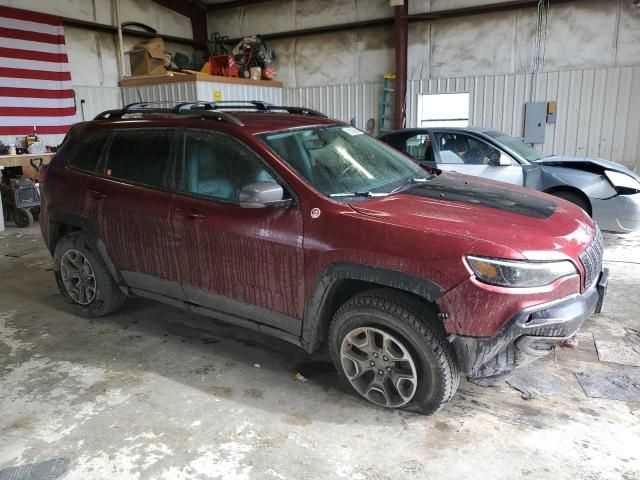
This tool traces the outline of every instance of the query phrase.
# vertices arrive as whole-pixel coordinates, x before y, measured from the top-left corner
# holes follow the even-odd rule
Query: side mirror
[[[287,206],[291,203],[291,199],[284,200],[284,190],[278,183],[269,181],[252,183],[241,188],[239,195],[239,202],[241,207],[246,208],[257,208],[274,207]]]
[[[504,153],[500,152],[498,157],[498,155],[497,155],[493,158],[490,159],[489,164],[491,166],[511,166],[513,163],[510,157],[508,156]]]

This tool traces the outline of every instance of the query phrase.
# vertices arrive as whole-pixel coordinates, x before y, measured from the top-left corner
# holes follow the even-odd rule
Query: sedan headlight
[[[631,176],[624,173],[609,170],[605,170],[605,174],[610,182],[616,189],[620,193],[629,193],[629,191],[636,192],[640,192],[640,182]]]
[[[497,259],[472,256],[466,256],[467,262],[479,280],[488,284],[507,287],[538,287],[548,285],[560,278],[578,273],[573,263],[569,261],[535,262]]]

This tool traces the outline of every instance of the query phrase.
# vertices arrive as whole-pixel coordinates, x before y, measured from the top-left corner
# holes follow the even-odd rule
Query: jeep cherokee
[[[74,125],[43,176],[41,232],[54,259],[55,278],[63,296],[81,316],[98,317],[118,310],[129,295],[143,296],[280,337],[312,352],[326,344],[338,372],[358,394],[377,405],[425,413],[436,412],[454,396],[460,375],[488,383],[570,341],[589,314],[601,310],[608,274],[602,267],[603,240],[598,229],[583,211],[566,201],[512,185],[422,168],[406,156],[350,126],[308,109],[274,106],[257,101],[232,104],[196,103],[160,107],[141,103],[102,113],[95,120]]]

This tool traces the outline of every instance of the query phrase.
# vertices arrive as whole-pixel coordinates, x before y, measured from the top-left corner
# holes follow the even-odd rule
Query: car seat
[[[216,156],[209,142],[194,140],[187,147],[189,171],[189,191],[197,194],[230,201],[237,200],[238,192],[229,179],[232,170],[225,165],[232,160],[228,157],[221,161],[221,157]]]

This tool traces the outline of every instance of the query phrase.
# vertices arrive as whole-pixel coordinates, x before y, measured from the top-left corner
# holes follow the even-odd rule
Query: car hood
[[[544,157],[534,162],[536,164],[554,166],[559,166],[569,168],[579,168],[585,164],[589,164],[603,169],[610,170],[626,174],[640,181],[640,175],[620,164],[604,159],[597,159],[586,157],[576,157],[568,156],[552,155],[547,157]]]
[[[568,257],[575,258],[584,250],[594,234],[594,224],[582,210],[566,201],[536,191],[489,180],[452,173],[442,173],[436,178],[403,191],[383,197],[352,203],[351,207],[359,213],[377,217],[386,223],[407,227],[419,231],[430,231],[432,235],[449,238],[453,241],[464,242],[467,252],[480,255],[537,260],[562,259]]]

